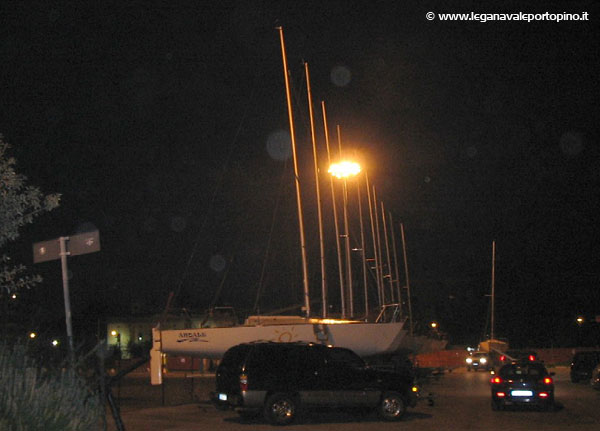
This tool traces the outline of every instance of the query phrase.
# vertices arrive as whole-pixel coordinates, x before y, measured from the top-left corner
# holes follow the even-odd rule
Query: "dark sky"
[[[373,184],[397,225],[404,224],[415,310],[424,320],[437,319],[457,341],[475,341],[484,331],[490,292],[492,241],[497,243],[496,289],[497,333],[521,343],[567,343],[576,314],[600,315],[598,118],[599,10],[595,1],[545,3],[526,7],[522,2],[360,1],[79,2],[69,6],[55,1],[22,2],[1,6],[0,75],[0,129],[18,161],[18,169],[45,192],[62,192],[62,206],[30,227],[10,249],[31,264],[31,243],[92,228],[100,230],[102,252],[70,259],[73,309],[79,332],[94,327],[102,316],[156,313],[163,309],[170,291],[178,292],[173,305],[200,312],[212,303],[251,310],[262,278],[261,310],[301,303],[302,284],[291,160],[282,161],[277,149],[277,135],[288,130],[278,25],[284,28],[297,120],[300,173],[305,201],[310,275],[316,293],[320,288],[312,158],[302,61],[309,63],[320,153],[325,166],[320,101],[326,102],[331,136],[339,124],[344,147],[363,157]],[[62,296],[58,262],[37,265],[47,283],[24,297],[33,323],[62,319]],[[426,13],[471,13],[589,13],[589,20],[572,22],[479,22],[427,20]],[[324,203],[329,250],[333,251],[330,202]],[[338,272],[332,252],[328,259],[332,285]],[[350,221],[356,239],[357,217]]]

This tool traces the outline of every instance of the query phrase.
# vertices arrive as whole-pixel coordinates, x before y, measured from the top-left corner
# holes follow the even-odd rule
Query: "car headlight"
[[[482,357],[480,360],[481,365],[482,364],[485,364],[487,361],[487,359]]]
[[[471,364],[473,360],[471,359],[473,358],[468,357],[470,358],[466,358],[466,362],[467,364]]]

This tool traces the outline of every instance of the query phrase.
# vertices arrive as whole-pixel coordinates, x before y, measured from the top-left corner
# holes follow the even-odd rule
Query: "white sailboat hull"
[[[313,342],[348,348],[362,356],[366,356],[394,351],[401,345],[402,339],[406,334],[402,331],[404,322],[392,323],[349,323],[339,324],[307,323],[255,326],[244,326],[190,329],[180,330],[153,330],[154,344],[153,350],[171,354],[196,356],[206,358],[220,359],[231,346],[243,343],[257,341],[290,342],[300,341]]]

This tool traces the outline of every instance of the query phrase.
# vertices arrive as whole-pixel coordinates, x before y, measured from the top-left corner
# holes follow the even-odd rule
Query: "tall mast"
[[[383,224],[384,234],[386,253],[388,272],[387,276],[389,280],[390,290],[390,297],[392,304],[395,300],[395,296],[394,293],[392,272],[391,265],[390,251],[386,219],[384,205],[383,201],[381,201],[381,213]]]
[[[392,248],[394,264],[395,274],[395,282],[397,295],[400,313],[402,314],[402,298],[399,278],[399,274],[397,254],[396,244],[394,231],[393,224],[392,213],[388,211],[389,218],[390,230],[390,234],[392,242]]]
[[[494,305],[495,299],[495,259],[496,249],[495,241],[492,242],[492,267],[491,290],[491,335],[490,339],[493,344],[494,336],[494,329],[495,303]]]
[[[347,180],[344,176],[343,181],[343,206],[344,228],[344,238],[346,257],[346,282],[348,294],[350,316],[354,316],[353,303],[353,296],[352,275],[350,242],[349,235],[348,208]],[[340,126],[337,124],[337,132],[339,151],[340,162],[342,159],[342,150]],[[344,314],[342,318],[346,317]]]
[[[293,117],[291,97],[288,72],[287,60],[282,27],[278,27],[282,52],[283,68],[286,93],[288,115],[294,168],[296,192],[298,216],[299,230],[301,250],[303,278],[304,296],[304,310],[306,318],[310,316],[310,308],[309,285],[308,274],[305,239],[302,207],[297,157],[295,137],[295,131]]]
[[[364,227],[363,217],[362,202],[360,188],[360,178],[357,178],[357,186],[358,208],[359,212],[360,234],[362,261],[363,283],[364,300],[365,312],[365,319],[368,319],[369,311],[368,294],[367,271],[365,242]]]
[[[386,304],[384,287],[383,282],[383,268],[381,246],[381,238],[380,231],[378,210],[377,203],[377,199],[375,186],[372,187],[373,195],[373,203],[375,223],[376,232],[377,246],[376,252],[379,265],[379,269],[378,274],[379,280],[378,285],[380,292],[380,296],[382,301],[382,305]]]
[[[308,63],[304,62],[307,86],[307,92],[309,112],[314,165],[315,180],[317,204],[320,251],[321,271],[321,283],[322,305],[322,316],[323,318],[327,317],[327,294],[326,275],[325,252],[324,245],[323,222],[320,191],[319,180],[318,158],[317,154],[315,130],[312,97]]]
[[[336,201],[333,177],[330,174],[330,182],[335,231],[339,278],[340,290],[341,313],[345,316],[345,311],[344,280],[342,259],[339,227],[338,220]],[[325,138],[327,153],[328,165],[331,165],[331,157],[326,109],[324,101],[321,102],[323,117]]]
[[[407,298],[409,314],[409,322],[410,332],[411,338],[413,335],[413,327],[412,310],[411,299],[410,284],[408,268],[407,259],[406,244],[403,224],[401,223],[400,228],[401,226],[401,234],[403,251],[405,274],[405,278],[407,293]]]
[[[375,224],[376,223],[375,218],[373,211],[373,205],[372,201],[370,185],[367,172],[365,172],[365,178],[366,182],[367,194],[369,206],[369,212],[372,238],[374,259],[375,268],[376,276],[376,281],[379,307],[381,308],[383,304],[383,300],[381,294],[380,273],[378,252],[377,241],[376,229]]]

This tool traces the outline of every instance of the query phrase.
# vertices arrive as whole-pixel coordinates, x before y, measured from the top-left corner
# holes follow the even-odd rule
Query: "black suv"
[[[571,382],[576,383],[582,380],[590,380],[592,375],[592,371],[600,362],[600,351],[582,351],[575,353],[571,363],[570,372]]]
[[[276,425],[286,425],[293,421],[302,407],[369,407],[377,410],[384,420],[399,420],[405,413],[407,406],[415,407],[419,389],[413,385],[414,380],[412,374],[376,370],[368,367],[362,359],[351,350],[310,343],[290,343],[256,342],[234,346],[226,352],[216,372],[216,390],[211,397],[218,409],[233,408],[243,417],[256,415],[262,411],[266,421]]]

